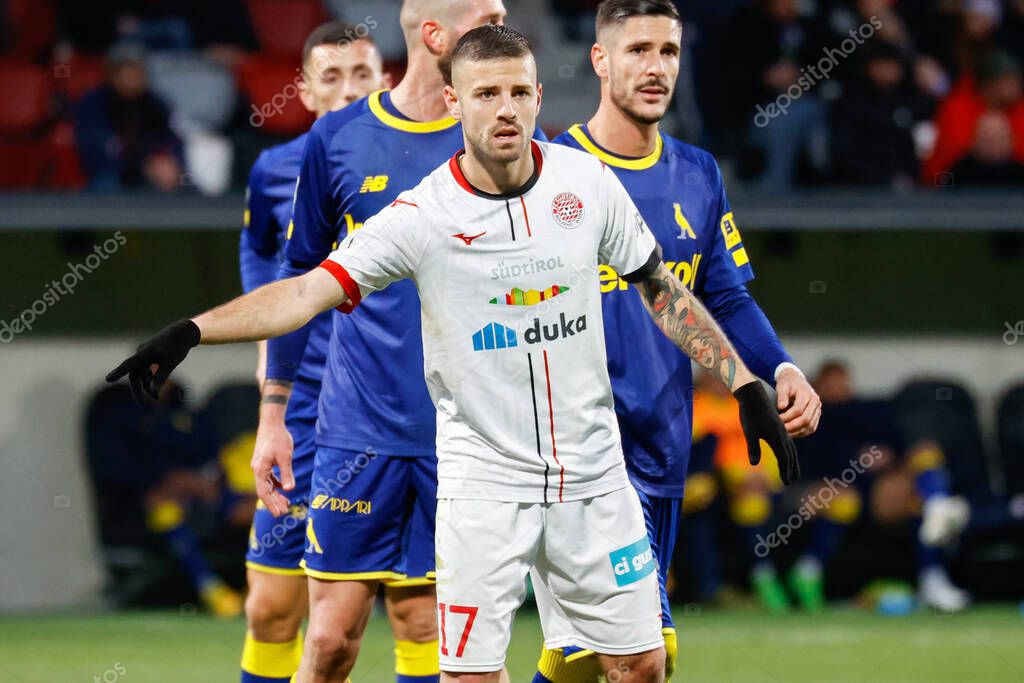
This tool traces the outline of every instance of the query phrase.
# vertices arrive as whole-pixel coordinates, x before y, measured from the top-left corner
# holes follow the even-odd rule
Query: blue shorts
[[[295,480],[295,488],[286,494],[290,504],[288,513],[276,518],[266,509],[262,502],[258,502],[250,531],[246,561],[247,568],[267,573],[304,576],[304,571],[301,567],[305,543],[309,496],[316,450],[315,439],[316,413],[292,416],[290,411],[286,418],[286,426],[293,439],[293,473]],[[275,477],[279,475],[275,467]]]
[[[681,511],[681,499],[649,496],[637,489],[652,549],[656,558],[662,606],[662,620],[663,628],[675,629],[666,588],[667,578],[677,538]]]
[[[303,563],[307,575],[325,580],[383,580],[392,585],[411,585],[434,582],[434,538],[437,480],[436,458],[390,456],[319,446],[316,454]]]

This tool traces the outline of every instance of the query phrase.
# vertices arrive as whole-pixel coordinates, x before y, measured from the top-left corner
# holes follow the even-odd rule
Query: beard
[[[625,92],[612,92],[612,99],[616,106],[629,117],[638,123],[648,125],[659,123],[664,117],[670,103],[672,95],[672,90],[666,88],[666,97],[664,106],[659,113],[652,113],[649,109],[645,111],[640,109],[633,99],[639,88],[635,89],[631,88]],[[639,87],[647,87],[652,84],[645,84]],[[657,84],[665,88],[664,84],[659,84]]]

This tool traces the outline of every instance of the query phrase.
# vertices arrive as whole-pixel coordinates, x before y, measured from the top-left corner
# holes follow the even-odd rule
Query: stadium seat
[[[990,498],[992,494],[984,446],[974,401],[965,388],[955,381],[939,379],[924,379],[909,382],[893,398],[893,417],[908,443],[924,439],[932,439],[939,443],[945,454],[947,466],[952,476],[954,492],[973,498]]]
[[[29,134],[37,130],[50,116],[50,74],[40,67],[13,60],[2,60],[0,64],[0,92],[5,94],[0,104],[0,136],[17,136]]]
[[[251,105],[247,110],[246,117],[253,127],[268,135],[296,135],[306,131],[313,124],[314,116],[306,110],[297,95],[297,87],[300,76],[297,66],[298,59],[294,57],[286,60],[263,57],[252,57],[243,62],[239,69],[240,84]]]
[[[248,0],[248,7],[254,30],[263,52],[273,55],[297,59],[301,52],[307,36],[319,25],[328,20],[328,16],[319,0]]]
[[[1011,496],[1024,493],[1024,382],[1009,389],[999,401],[997,409],[997,433],[1002,466],[1006,487],[1006,493]]]
[[[145,62],[152,90],[171,108],[173,122],[178,126],[182,134],[197,131],[211,132],[222,129],[231,117],[236,105],[236,91],[232,76],[226,69],[196,54],[173,52],[153,54]]]
[[[45,183],[48,188],[56,189],[77,190],[84,188],[88,180],[82,169],[75,142],[73,125],[68,121],[59,121],[48,134],[46,140],[47,152],[46,161],[47,165]]]
[[[56,12],[52,2],[45,0],[7,0],[3,4],[3,11],[7,32],[10,38],[10,44],[7,50],[8,54],[28,60],[45,59],[56,43]]]
[[[24,189],[37,188],[43,185],[46,173],[46,158],[47,150],[46,143],[31,141],[7,142],[0,141],[0,188],[7,189]]]
[[[103,57],[77,52],[73,52],[68,57],[55,59],[53,65],[53,72],[55,89],[71,104],[78,102],[84,96],[97,88],[105,81],[105,61]]]

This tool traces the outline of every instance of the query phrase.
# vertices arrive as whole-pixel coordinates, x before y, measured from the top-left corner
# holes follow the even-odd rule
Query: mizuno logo
[[[497,323],[492,322],[485,326],[480,330],[473,334],[472,341],[474,351],[492,350],[510,348],[518,346],[517,337],[514,330]]]
[[[476,235],[470,236],[465,235],[465,233],[461,233],[452,235],[452,237],[458,238],[462,240],[467,246],[472,244],[474,240],[486,234],[486,230]]]

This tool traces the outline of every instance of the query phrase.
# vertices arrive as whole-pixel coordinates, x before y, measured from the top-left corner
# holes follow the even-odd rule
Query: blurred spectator
[[[833,163],[836,179],[842,183],[889,186],[910,189],[919,175],[919,167],[912,134],[914,123],[930,114],[930,101],[916,90],[909,77],[907,60],[901,49],[887,42],[877,40],[862,46],[855,58],[856,68],[833,110]]]
[[[172,192],[180,189],[181,167],[181,144],[170,128],[168,108],[150,92],[141,51],[131,45],[113,48],[108,56],[107,83],[85,97],[75,108],[75,133],[80,157],[91,189],[103,191],[149,186],[164,192]]]
[[[984,113],[978,121],[973,144],[969,153],[954,166],[952,172],[954,187],[1024,187],[1024,164],[1014,158],[1014,134],[1009,118],[1001,111],[991,110]]]
[[[131,526],[129,517],[144,516],[147,531],[161,539],[168,551],[185,571],[202,602],[216,616],[231,617],[241,613],[243,599],[218,576],[203,550],[192,512],[211,510],[216,518],[244,528],[254,506],[252,493],[230,487],[231,464],[222,457],[218,464],[217,437],[204,417],[190,411],[181,387],[171,382],[164,387],[157,403],[139,407],[132,399],[126,386],[103,387],[92,401],[86,421],[87,451],[95,485],[103,545],[123,546],[141,542],[125,534],[117,528]],[[242,450],[243,466],[252,446],[251,439]]]
[[[721,25],[710,41],[712,53],[706,61],[704,119],[718,151],[733,154],[742,153],[751,141],[763,154],[763,170],[759,183],[764,190],[776,191],[788,189],[792,184],[801,154],[808,155],[820,168],[824,163],[827,134],[824,103],[810,90],[814,87],[803,75],[802,67],[819,63],[823,44],[813,22],[799,15],[797,0],[758,0]]]
[[[865,500],[870,499],[874,521],[886,525],[910,522],[917,531],[915,541],[920,599],[923,605],[949,611],[960,611],[971,601],[968,594],[954,585],[945,570],[943,548],[956,542],[969,521],[970,509],[965,499],[951,495],[953,483],[940,445],[927,438],[907,443],[893,418],[891,401],[859,399],[848,368],[842,361],[832,360],[824,363],[812,381],[824,404],[818,432],[799,442],[806,494],[799,512],[810,511],[810,542],[791,573],[791,586],[805,608],[816,612],[824,605],[823,576],[828,563],[840,547],[849,527],[859,518]]]
[[[977,143],[978,123],[988,110],[1001,111],[1009,121],[1012,137],[1012,160],[1024,163],[1024,97],[1020,64],[1006,52],[991,52],[979,61],[976,74],[968,73],[959,80],[948,98],[941,105],[936,116],[937,139],[934,151],[923,167],[923,180],[926,184],[951,185],[956,181],[947,175],[956,163],[967,155]]]

